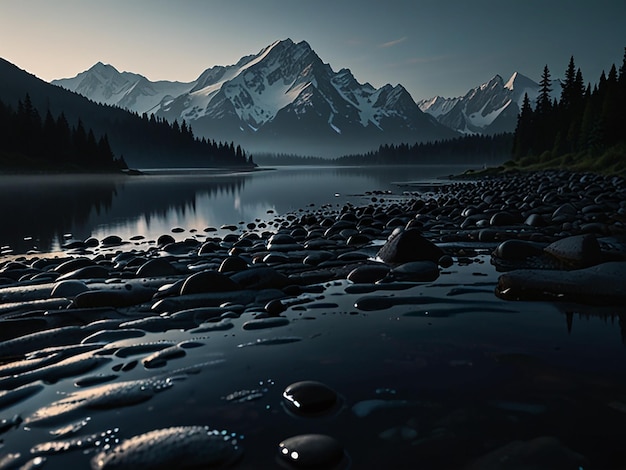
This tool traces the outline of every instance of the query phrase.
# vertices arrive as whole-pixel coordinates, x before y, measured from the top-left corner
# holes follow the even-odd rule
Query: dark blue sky
[[[209,66],[233,64],[244,55],[253,54],[278,39],[306,40],[333,69],[350,68],[358,80],[380,86],[387,83],[404,85],[416,100],[436,95],[457,96],[499,74],[506,80],[516,70],[538,81],[544,65],[548,65],[554,77],[562,76],[570,56],[574,56],[586,80],[595,82],[604,68],[608,71],[612,63],[621,64],[626,43],[626,0],[528,0],[517,2],[482,0],[183,0],[176,1],[162,0],[23,0],[19,2],[3,2],[0,18],[0,56],[46,80],[73,76],[100,61],[124,70],[140,73],[151,79],[191,81]]]

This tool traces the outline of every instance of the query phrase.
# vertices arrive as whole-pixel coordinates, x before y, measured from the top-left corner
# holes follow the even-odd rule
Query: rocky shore
[[[210,228],[202,236],[175,241],[176,229],[154,241],[124,240],[114,235],[101,240],[72,241],[58,257],[24,255],[0,263],[0,408],[6,416],[0,428],[7,438],[0,468],[52,468],[59,468],[67,455],[79,455],[83,466],[95,468],[170,468],[181,461],[218,468],[232,464],[253,469],[240,434],[207,428],[205,422],[177,426],[169,420],[141,433],[130,429],[115,438],[111,429],[87,429],[93,414],[117,412],[142,402],[220,362],[220,356],[171,370],[179,358],[192,357],[206,335],[227,335],[235,331],[255,332],[276,331],[293,323],[294,316],[338,308],[328,291],[339,287],[357,299],[349,313],[379,312],[400,305],[422,305],[429,297],[399,294],[434,282],[461,267],[490,263],[496,268],[484,283],[490,300],[483,304],[486,310],[510,301],[572,302],[580,305],[624,307],[626,300],[626,179],[565,172],[541,172],[445,183],[428,189],[407,186],[403,194],[369,193],[367,205],[308,208],[264,222],[257,220],[222,237],[213,237]],[[588,458],[556,439],[540,436],[533,440],[486,447],[458,468],[519,468],[530,462],[538,468],[579,468]],[[345,448],[338,436],[314,432],[290,436],[278,442],[268,455],[284,468],[349,468],[359,450]],[[342,394],[311,376],[287,385],[281,397],[285,410],[303,419],[337,416]],[[265,336],[255,339],[254,345],[279,345],[300,341],[300,336]],[[267,393],[260,387],[235,393],[228,401],[250,403]],[[356,415],[389,405],[392,401],[363,400],[350,409]],[[75,385],[61,398],[47,393],[50,385],[73,379]],[[418,441],[414,425],[393,430],[415,446]],[[11,443],[23,442],[25,433],[30,441],[23,449],[10,449]],[[45,437],[27,431],[38,426],[49,430]],[[496,466],[505,456],[511,466]],[[454,307],[470,309],[471,300]]]

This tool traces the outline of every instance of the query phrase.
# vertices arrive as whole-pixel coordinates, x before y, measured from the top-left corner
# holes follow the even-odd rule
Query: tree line
[[[90,172],[119,171],[128,167],[123,155],[116,156],[112,148],[124,148],[136,155],[149,156],[143,161],[152,161],[154,165],[189,166],[195,165],[203,167],[218,166],[255,166],[253,159],[238,145],[195,137],[192,128],[184,120],[180,125],[177,120],[172,123],[152,115],[131,113],[131,119],[112,119],[106,127],[114,134],[114,141],[110,141],[108,132],[98,136],[79,119],[75,125],[71,125],[62,111],[56,118],[48,108],[43,118],[27,93],[23,100],[18,100],[15,108],[0,101],[0,168],[21,171],[85,171]]]
[[[622,117],[626,106],[626,47],[624,59],[619,71],[614,63],[607,74],[603,71],[597,83],[592,87],[590,83],[585,85],[581,69],[576,67],[574,57],[570,58],[561,86],[560,99],[551,98],[553,84],[548,66],[545,66],[541,77],[539,94],[535,103],[531,103],[530,99],[525,95],[514,135],[513,158],[517,161],[523,159],[529,163],[548,161],[558,157],[569,156],[569,164],[584,158],[597,160],[612,153],[613,159],[620,158],[626,145],[626,120]],[[607,160],[605,164],[616,163]]]
[[[356,154],[343,156],[335,159],[334,163],[347,165],[358,164],[384,165],[389,164],[455,164],[498,163],[510,157],[513,136],[512,132],[492,135],[471,134],[451,139],[417,143],[411,145],[406,143],[398,144],[381,144],[378,149],[364,154]]]
[[[211,166],[255,166],[252,155],[247,155],[240,145],[236,145],[232,142],[218,142],[204,137],[198,138],[194,135],[192,127],[184,120],[180,124],[177,119],[170,123],[164,118],[145,113],[140,116],[136,113],[128,112],[140,118],[115,126],[118,130],[118,137],[122,142],[126,139],[129,146],[139,146],[138,153],[155,153],[152,143],[155,139],[160,142],[158,154],[153,156],[158,160],[159,156],[171,159],[178,157],[182,160],[204,167]],[[141,135],[142,139],[138,142],[135,135]]]
[[[49,110],[43,119],[38,111],[32,104],[30,97],[27,93],[24,100],[19,100],[16,110],[0,101],[0,152],[4,157],[3,166],[15,169],[52,170],[70,170],[109,171],[125,169],[127,165],[122,157],[116,158],[112,151],[106,134],[97,138],[91,128],[86,128],[80,120],[75,126],[71,126],[63,113],[54,118]]]

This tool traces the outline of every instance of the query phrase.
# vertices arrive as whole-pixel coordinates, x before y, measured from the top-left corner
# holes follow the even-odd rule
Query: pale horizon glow
[[[626,34],[622,19],[626,17],[626,2],[599,0],[595,2],[531,0],[502,7],[502,2],[490,0],[463,1],[411,0],[321,0],[315,3],[298,0],[183,0],[176,2],[161,0],[108,0],[104,2],[89,0],[25,0],[18,2],[3,1],[0,19],[0,56],[44,80],[73,77],[100,62],[114,66],[117,70],[141,74],[153,81],[161,80],[191,82],[211,66],[235,64],[242,56],[254,54],[275,41],[290,38],[295,42],[306,40],[320,57],[334,69],[349,68],[360,83],[368,82],[375,86],[402,84],[416,100],[440,96],[457,97],[499,73],[505,81],[516,71],[538,81],[546,63],[554,77],[562,76],[571,55],[582,70],[586,82],[593,82],[614,63],[619,67],[623,58]]]

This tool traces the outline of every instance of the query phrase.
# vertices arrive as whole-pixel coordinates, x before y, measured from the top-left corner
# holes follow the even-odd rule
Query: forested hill
[[[77,127],[79,120],[85,129],[91,129],[97,140],[107,134],[111,150],[115,156],[124,158],[128,166],[137,168],[170,167],[250,167],[252,162],[242,149],[231,143],[219,143],[196,138],[186,123],[169,123],[164,120],[128,112],[120,108],[97,104],[79,95],[48,83],[0,58],[0,100],[8,107],[15,111],[28,94],[32,106],[40,116],[45,116],[49,113],[56,120],[63,114],[71,129]]]
[[[75,127],[71,127],[63,113],[55,119],[49,111],[43,120],[27,94],[24,101],[19,101],[16,111],[0,101],[0,172],[113,172],[128,168],[123,158],[116,158],[111,150],[106,134],[97,138],[92,129],[85,129],[80,119]]]
[[[512,165],[543,167],[560,166],[606,172],[620,171],[626,174],[626,120],[623,115],[626,110],[626,47],[623,62],[618,70],[614,63],[607,74],[603,71],[596,84],[585,83],[581,69],[576,67],[574,57],[570,58],[560,93],[560,99],[550,100],[551,87],[550,72],[546,64],[541,79],[539,96],[534,104],[525,96],[515,132]]]

